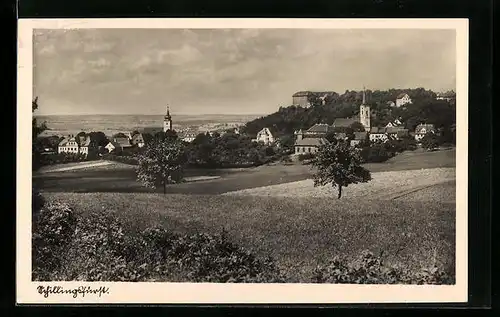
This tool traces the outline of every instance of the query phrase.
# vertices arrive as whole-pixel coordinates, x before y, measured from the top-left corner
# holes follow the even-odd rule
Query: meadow
[[[229,238],[236,243],[251,250],[261,257],[271,256],[288,278],[287,282],[309,282],[315,266],[323,264],[337,255],[353,259],[366,249],[382,257],[387,263],[415,271],[435,264],[454,277],[455,233],[455,204],[432,201],[391,201],[336,199],[318,199],[310,197],[268,197],[205,195],[171,195],[127,193],[45,193],[49,201],[60,201],[70,204],[78,212],[83,214],[98,210],[115,215],[131,235],[152,226],[158,226],[182,234],[206,233],[215,234],[223,228],[228,231]]]

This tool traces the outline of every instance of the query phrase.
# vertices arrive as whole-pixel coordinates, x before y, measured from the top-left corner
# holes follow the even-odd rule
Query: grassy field
[[[387,262],[418,270],[423,266],[427,267],[436,261],[449,271],[454,272],[455,210],[454,204],[431,201],[388,201],[345,199],[319,199],[312,197],[290,197],[286,198],[268,197],[205,195],[170,195],[135,193],[45,193],[48,200],[61,200],[74,206],[76,211],[85,213],[90,210],[116,211],[127,230],[141,230],[149,226],[159,225],[179,233],[191,233],[200,232],[215,233],[224,227],[234,241],[253,250],[262,256],[270,255],[276,259],[281,268],[294,278],[289,282],[302,282],[309,279],[313,267],[336,255],[357,256],[366,248],[378,254],[382,251]]]
[[[408,195],[419,200],[444,201],[454,202],[455,198],[454,195],[455,181],[455,168],[432,168],[434,169],[411,170],[402,171],[380,172],[372,173],[372,180],[367,183],[352,184],[343,189],[343,198],[376,199],[393,199],[398,198],[403,199]],[[337,189],[330,186],[314,187],[312,179],[300,181],[248,189],[225,193],[224,195],[244,195],[267,196],[296,197],[319,197],[331,198],[336,197]],[[420,197],[416,196],[416,191],[422,191]]]
[[[295,165],[275,165],[271,166],[265,165],[255,168],[207,170],[203,169],[193,170],[188,170],[186,176],[190,177],[201,176],[220,176],[219,179],[168,186],[168,192],[175,194],[221,194],[226,192],[306,180],[312,177],[312,171],[310,166],[297,164]],[[33,176],[33,184],[45,192],[102,192],[145,193],[154,191],[143,187],[137,182],[134,167],[119,163],[114,163],[110,165],[70,171],[43,173],[38,173]],[[376,163],[364,164],[372,173],[379,172],[413,170],[425,168],[440,168],[455,167],[455,150],[429,152],[419,150],[403,153],[383,163]]]

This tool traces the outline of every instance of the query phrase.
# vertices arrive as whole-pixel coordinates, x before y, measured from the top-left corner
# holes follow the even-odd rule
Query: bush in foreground
[[[160,227],[149,227],[144,230],[135,231],[119,221],[120,217],[111,210],[96,210],[83,214],[75,214],[68,205],[50,201],[44,205],[34,217],[33,228],[33,279],[50,281],[63,280],[102,281],[147,281],[202,282],[273,283],[289,281],[291,277],[283,274],[271,258],[261,259],[248,250],[232,243],[225,231],[215,234],[200,233],[180,235]],[[335,258],[327,266],[317,267],[310,281],[317,283],[394,284],[454,284],[453,273],[448,272],[433,264],[419,271],[387,265],[381,258],[365,250],[358,259]]]
[[[314,270],[313,282],[318,283],[353,284],[454,284],[454,279],[441,268],[435,265],[430,268],[423,268],[421,272],[410,271],[399,267],[386,265],[380,256],[375,256],[371,251],[363,251],[359,257],[353,261],[349,261],[345,259],[335,258],[326,266],[319,266]]]
[[[33,280],[73,280],[96,281],[149,281],[238,282],[242,283],[279,282],[284,280],[272,259],[260,259],[250,252],[230,242],[225,231],[212,235],[202,233],[191,235],[178,235],[168,232],[161,228],[149,228],[139,233],[126,233],[116,216],[111,212],[104,210],[84,216],[79,216],[76,221],[71,209],[64,205],[56,203],[42,210],[34,233]]]

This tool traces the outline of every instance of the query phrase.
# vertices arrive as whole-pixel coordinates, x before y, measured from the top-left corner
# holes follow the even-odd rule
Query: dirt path
[[[69,166],[59,167],[55,167],[43,169],[37,172],[40,173],[46,173],[57,172],[68,171],[86,168],[104,166],[114,164],[114,162],[106,161],[99,161],[101,162],[96,162],[90,163],[86,162],[76,163]]]

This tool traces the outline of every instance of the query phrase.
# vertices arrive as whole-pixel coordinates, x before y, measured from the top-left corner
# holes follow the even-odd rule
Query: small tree
[[[434,133],[430,132],[428,132],[421,140],[422,146],[427,149],[431,149],[435,148],[439,146],[439,136]]]
[[[320,146],[312,163],[314,167],[318,169],[314,176],[314,186],[324,186],[330,183],[334,188],[338,186],[338,199],[340,199],[342,194],[342,187],[346,187],[350,184],[354,184],[371,180],[371,176],[370,172],[361,166],[361,157],[358,149],[350,147],[348,142],[338,142],[334,144],[325,144]]]
[[[163,193],[166,194],[166,185],[182,182],[183,176],[183,170],[186,160],[184,149],[184,147],[180,141],[170,141],[159,139],[155,139],[146,145],[143,152],[137,156],[138,158],[137,179],[146,187],[154,188],[163,187]]]

